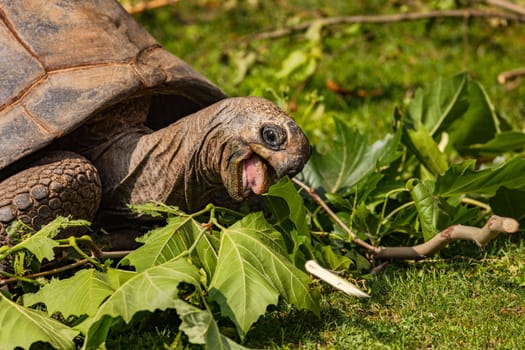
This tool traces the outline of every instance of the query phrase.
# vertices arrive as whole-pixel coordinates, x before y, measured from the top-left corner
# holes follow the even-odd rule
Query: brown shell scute
[[[2,147],[0,154],[0,179],[4,168],[74,130],[96,113],[123,100],[148,93],[158,93],[181,96],[187,101],[191,101],[192,107],[181,106],[180,110],[191,112],[215,102],[225,97],[224,93],[184,62],[166,51],[125,11],[117,1],[109,0],[80,1],[76,0],[46,0],[44,6],[42,0],[0,0],[0,143]],[[165,123],[161,120],[160,124],[169,124],[182,115],[175,115]],[[181,99],[174,98],[169,107],[177,106]]]
[[[28,86],[38,79],[45,72],[37,59],[30,54],[20,43],[3,22],[0,22],[0,54],[0,75],[1,79],[0,98],[0,109],[13,100]],[[12,61],[17,63],[16,69],[10,64]],[[4,64],[3,60],[8,60],[8,64]]]

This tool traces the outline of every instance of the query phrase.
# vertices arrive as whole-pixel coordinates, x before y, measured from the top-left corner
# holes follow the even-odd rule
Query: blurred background
[[[449,77],[462,72],[467,72],[482,83],[498,112],[515,124],[521,124],[525,113],[525,84],[518,78],[498,82],[498,75],[525,66],[525,25],[511,18],[515,12],[491,4],[499,1],[444,0],[428,1],[368,1],[318,1],[312,0],[290,1],[277,0],[269,1],[252,0],[206,1],[163,0],[141,1],[121,1],[152,34],[169,50],[185,60],[231,95],[262,95],[276,101],[290,111],[306,131],[315,145],[333,134],[332,116],[336,115],[363,131],[370,131],[379,138],[391,128],[393,110],[412,96],[415,89],[440,77]],[[391,16],[382,23],[347,23],[323,24],[320,20],[333,17],[347,17],[356,15]],[[436,14],[432,19],[408,20],[403,15],[430,11]],[[506,13],[510,18],[492,17],[475,17],[474,11]],[[448,17],[460,9],[474,10],[471,16]],[[300,25],[300,30],[292,30]]]

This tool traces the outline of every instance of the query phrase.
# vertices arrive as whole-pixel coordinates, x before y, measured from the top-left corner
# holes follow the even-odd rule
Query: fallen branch
[[[521,67],[523,68],[512,69],[514,70],[505,71],[499,74],[497,78],[498,82],[503,85],[515,80],[525,75],[525,67]]]
[[[323,26],[328,26],[340,24],[371,23],[381,24],[388,23],[393,23],[405,21],[411,21],[441,18],[492,18],[518,22],[525,22],[525,14],[520,13],[516,14],[494,11],[487,11],[476,9],[456,9],[452,10],[437,10],[425,12],[407,13],[384,15],[364,15],[346,16],[321,18],[301,23],[297,25],[285,28],[277,29],[272,31],[262,32],[250,35],[244,38],[245,41],[255,40],[273,39],[304,31],[308,29],[313,23],[317,23]]]
[[[481,228],[461,225],[455,225],[451,226],[437,234],[430,240],[422,244],[411,247],[376,247],[372,253],[376,259],[423,259],[432,256],[453,241],[462,240],[468,240],[473,241],[480,247],[484,246],[501,233],[511,234],[517,232],[519,225],[517,221],[511,218],[497,216],[493,215],[489,219],[486,225]]]
[[[486,3],[491,5],[496,6],[509,11],[514,12],[521,15],[525,15],[525,8],[517,4],[504,0],[486,0]]]
[[[489,219],[486,225],[481,228],[461,225],[455,225],[451,226],[437,234],[433,238],[426,242],[412,247],[380,247],[373,246],[358,238],[337,216],[313,189],[295,178],[291,180],[305,190],[352,239],[358,245],[366,249],[372,254],[374,258],[387,260],[398,259],[411,259],[418,260],[427,258],[432,256],[453,241],[462,240],[468,240],[473,241],[480,247],[484,246],[501,233],[511,234],[518,231],[519,225],[515,219],[493,215]]]
[[[124,8],[128,11],[127,12],[133,15],[141,13],[145,11],[154,9],[174,4],[180,0],[151,0],[149,1],[144,1],[134,4],[124,4]]]

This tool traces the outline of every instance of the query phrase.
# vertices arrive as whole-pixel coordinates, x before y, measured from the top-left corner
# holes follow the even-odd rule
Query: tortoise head
[[[254,194],[264,193],[278,179],[286,175],[292,177],[302,170],[311,153],[310,145],[305,135],[292,118],[270,101],[257,97],[241,97],[228,99],[218,102],[221,106],[214,120],[222,124],[222,144],[218,149],[222,150],[220,157],[220,175],[223,183],[230,197],[237,201],[243,200]]]

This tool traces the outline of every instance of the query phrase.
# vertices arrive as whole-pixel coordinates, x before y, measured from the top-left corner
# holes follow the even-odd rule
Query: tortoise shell
[[[154,129],[168,124],[181,117],[213,103],[225,97],[222,91],[180,59],[168,52],[122,8],[118,1],[106,0],[81,1],[77,0],[0,0],[0,179],[3,169],[18,160],[42,148],[74,130],[95,114],[124,100],[147,94],[154,95],[148,117]]]

